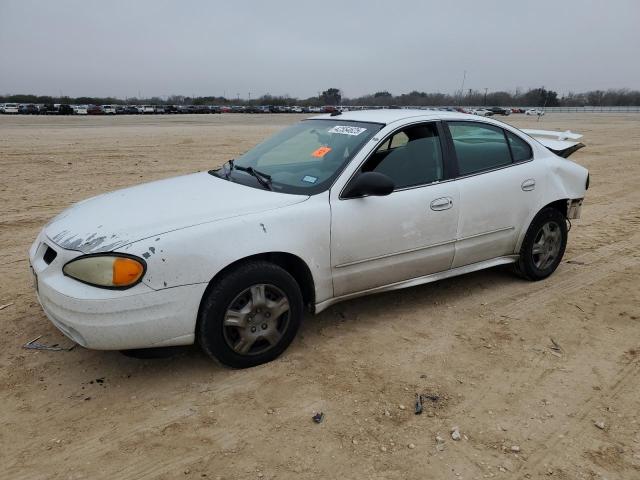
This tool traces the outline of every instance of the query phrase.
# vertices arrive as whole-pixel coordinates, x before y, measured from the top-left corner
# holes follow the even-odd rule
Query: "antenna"
[[[466,78],[466,70],[464,70],[463,77],[459,93],[459,102],[457,103],[461,104],[462,102],[462,97],[464,89],[464,86]]]
[[[545,100],[543,104],[543,110],[541,111],[545,112],[546,108],[546,104],[547,104],[550,93],[548,90],[547,93],[545,97]],[[537,117],[537,122],[539,122],[542,115],[538,114]],[[544,86],[541,88],[544,89]]]

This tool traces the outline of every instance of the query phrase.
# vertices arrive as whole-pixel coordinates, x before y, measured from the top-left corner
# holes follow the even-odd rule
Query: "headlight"
[[[122,289],[131,287],[138,283],[142,278],[146,269],[146,262],[139,258],[133,256],[121,254],[99,254],[95,255],[88,255],[79,257],[65,264],[62,270],[64,274],[82,282],[98,287],[114,289]]]

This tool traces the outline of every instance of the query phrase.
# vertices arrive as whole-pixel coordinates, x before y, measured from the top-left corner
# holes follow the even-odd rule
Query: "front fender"
[[[186,228],[156,236],[124,246],[119,251],[144,257],[148,266],[143,283],[156,290],[192,284],[207,283],[219,272],[227,266],[246,257],[269,252],[290,253],[302,259],[308,266],[314,280],[316,301],[324,301],[333,295],[330,265],[330,210],[327,191],[300,203],[256,214],[250,214]]]

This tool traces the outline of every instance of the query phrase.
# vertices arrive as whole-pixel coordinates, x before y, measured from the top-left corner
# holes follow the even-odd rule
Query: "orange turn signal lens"
[[[114,259],[113,264],[113,279],[112,281],[114,286],[121,286],[119,287],[130,285],[137,282],[144,272],[144,268],[142,264],[133,259],[125,257],[119,257]]]

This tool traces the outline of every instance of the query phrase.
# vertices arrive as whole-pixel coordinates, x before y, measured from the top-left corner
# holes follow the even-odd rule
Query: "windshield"
[[[374,123],[354,122],[331,118],[326,120],[309,120],[301,122],[282,131],[252,149],[234,161],[211,173],[219,177],[258,188],[265,188],[264,178],[268,176],[268,188],[284,193],[312,195],[326,190],[337,176],[364,144],[372,138],[384,125]],[[251,170],[264,177],[261,182],[251,174]]]

